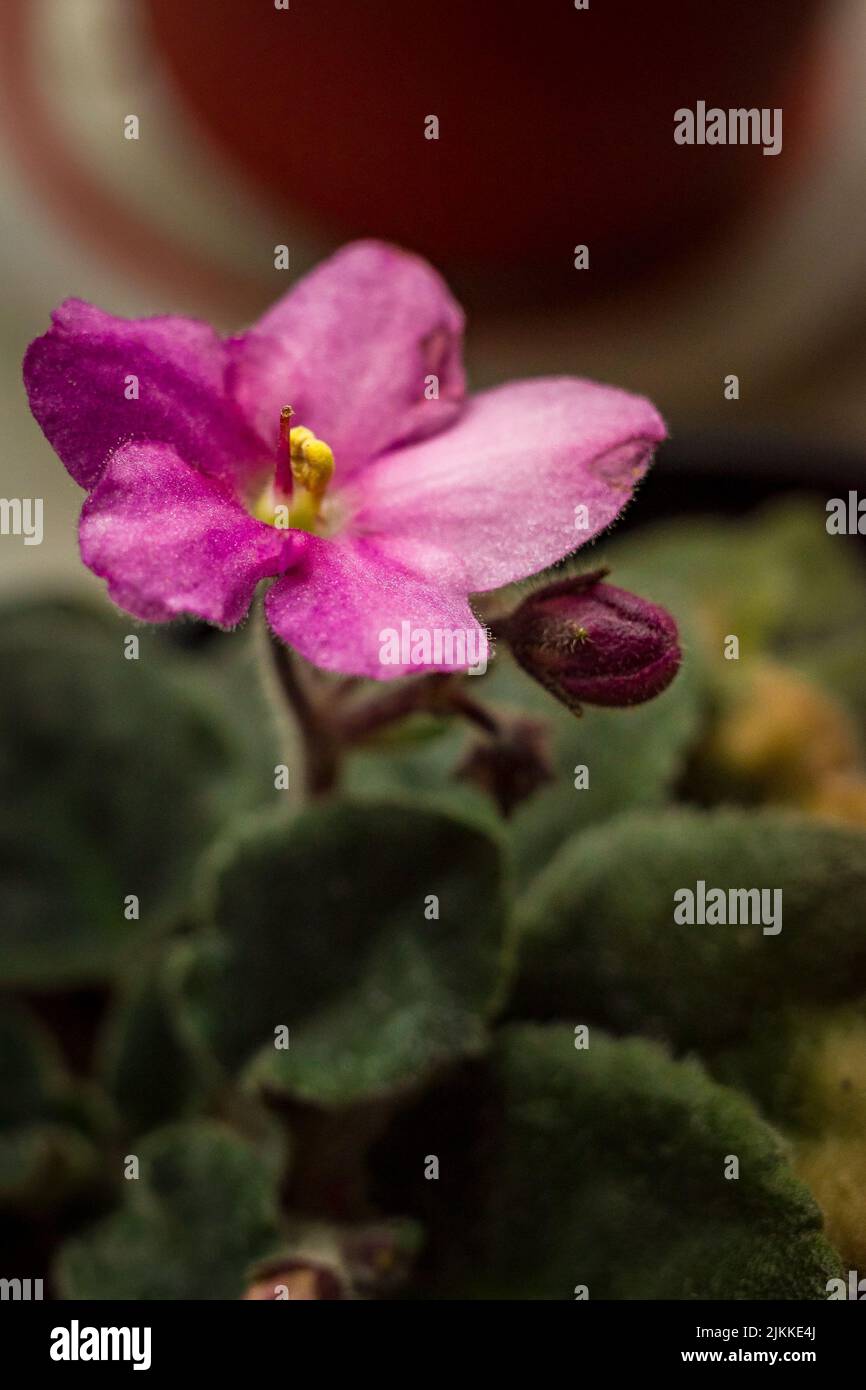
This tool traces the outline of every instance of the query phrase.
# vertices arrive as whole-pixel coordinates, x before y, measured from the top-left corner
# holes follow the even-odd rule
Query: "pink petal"
[[[433,580],[425,580],[388,560],[374,543],[354,539],[334,541],[311,537],[299,566],[272,586],[266,597],[266,616],[276,634],[318,667],[383,680],[431,669],[446,670],[472,665],[486,652],[486,639],[464,596],[443,591]],[[440,660],[413,660],[427,644],[433,657],[439,632]],[[447,662],[447,655],[465,654],[468,660]],[[403,648],[393,665],[387,658]]]
[[[575,379],[556,378],[510,384],[473,397],[457,424],[436,438],[389,453],[367,468],[353,498],[356,512],[352,526],[356,533],[387,536],[382,543],[390,556],[425,573],[427,567],[416,559],[419,546],[432,546],[449,556],[435,570],[436,582],[469,593],[493,589],[545,569],[606,529],[624,507],[650,462],[654,446],[666,435],[664,423],[649,401],[617,389]],[[574,508],[587,507],[587,528],[576,527],[584,518]]]
[[[134,320],[119,319],[79,300],[66,300],[54,314],[52,329],[31,344],[24,360],[24,378],[34,416],[75,481],[87,489],[95,484],[108,453],[134,437],[173,444],[181,455],[207,474],[235,483],[255,474],[268,457],[264,444],[256,438],[225,391],[226,348],[209,325],[175,316]],[[129,378],[137,378],[138,399],[127,399],[127,393],[137,389]]]
[[[82,510],[80,526],[81,553],[85,564],[108,583],[109,594],[120,607],[145,621],[162,622],[186,613],[225,627],[234,626],[245,615],[259,580],[285,572],[303,549],[306,539],[303,533],[274,528],[252,518],[223,486],[186,464],[169,445],[130,443],[113,454]]]
[[[465,387],[461,358],[463,315],[441,278],[425,261],[385,244],[361,241],[344,248],[303,279],[246,334],[234,339],[235,369],[231,379],[236,396],[257,431],[276,448],[280,408],[290,403],[296,412],[296,422],[314,430],[335,452],[338,479],[346,479],[362,464],[392,445],[432,434],[451,422],[460,411]],[[439,399],[425,398],[425,379],[432,374],[439,378]]]

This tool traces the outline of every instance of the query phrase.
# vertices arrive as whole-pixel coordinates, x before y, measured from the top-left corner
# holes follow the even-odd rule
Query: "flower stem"
[[[303,742],[306,790],[312,798],[332,792],[337,783],[343,753],[352,747],[364,743],[382,730],[415,713],[424,713],[440,717],[457,716],[464,718],[492,737],[501,732],[501,723],[493,712],[467,693],[463,679],[454,673],[436,673],[415,677],[388,687],[362,700],[351,701],[351,693],[356,683],[351,677],[340,686],[327,688],[328,708],[324,705],[325,690],[314,694],[299,668],[294,653],[268,630],[268,644],[281,693],[295,720]]]
[[[389,725],[412,714],[421,712],[440,716],[461,715],[489,733],[495,733],[500,725],[493,714],[467,694],[459,679],[451,675],[434,674],[424,677],[418,676],[403,684],[389,689],[368,699],[345,712],[340,719],[340,736],[347,745],[361,743]]]
[[[482,705],[468,694],[464,685],[455,683],[452,688],[449,698],[449,707],[451,711],[462,716],[480,728],[485,732],[492,735],[497,734],[501,728],[500,720],[495,716],[489,707]]]
[[[310,796],[321,796],[332,790],[336,783],[339,767],[339,743],[334,734],[334,730],[319,705],[312,700],[298,670],[293,652],[268,630],[269,644],[280,688],[295,717],[303,739],[305,762],[305,785]]]

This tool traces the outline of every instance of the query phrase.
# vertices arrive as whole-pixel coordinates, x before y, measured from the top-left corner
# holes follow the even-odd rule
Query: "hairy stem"
[[[304,748],[306,789],[311,796],[321,796],[332,790],[336,784],[339,768],[339,741],[335,734],[335,730],[325,715],[320,704],[312,699],[298,671],[295,657],[290,649],[269,632],[269,643],[275,671],[283,694],[293,713],[301,733]]]
[[[412,714],[421,712],[440,716],[459,715],[474,723],[488,733],[495,733],[499,727],[498,721],[490,711],[467,694],[460,677],[434,674],[415,678],[405,684],[386,689],[384,693],[375,695],[345,712],[340,719],[340,734],[346,744],[356,744],[364,741],[391,724]]]
[[[388,686],[363,699],[351,701],[356,682],[351,679],[336,687],[323,683],[321,689],[314,689],[304,677],[292,651],[269,632],[268,643],[280,691],[298,726],[303,743],[305,788],[311,797],[323,796],[336,787],[343,752],[365,742],[382,730],[415,713],[464,718],[489,735],[496,735],[502,726],[494,713],[468,693],[463,677],[452,673],[433,673]]]

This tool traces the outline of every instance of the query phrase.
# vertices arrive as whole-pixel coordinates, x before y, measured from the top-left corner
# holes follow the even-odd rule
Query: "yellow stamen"
[[[305,441],[315,439],[313,431],[303,426],[295,426],[289,430],[288,442],[289,440],[290,453],[293,458],[300,456],[301,448]]]
[[[331,480],[334,469],[334,458],[332,450],[326,443],[312,436],[304,440],[300,445],[298,454],[292,454],[292,471],[295,481],[319,499],[323,496]]]

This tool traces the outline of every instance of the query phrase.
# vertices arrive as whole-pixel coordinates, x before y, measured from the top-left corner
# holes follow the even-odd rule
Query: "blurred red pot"
[[[251,5],[228,0],[145,0],[156,42],[175,81],[212,136],[279,210],[301,212],[335,238],[375,233],[415,247],[449,268],[463,264],[494,271],[523,264],[543,277],[546,265],[571,263],[572,245],[588,244],[595,281],[679,249],[791,167],[813,113],[816,71],[814,35],[820,0],[729,0],[717,14],[695,0],[621,0],[578,10],[572,0],[437,0],[436,5],[396,4],[390,0],[293,0],[287,11],[266,0]],[[778,158],[764,158],[758,147],[684,147],[673,143],[674,110],[701,100],[720,107],[783,107],[785,148]],[[425,117],[439,117],[440,139],[424,139]]]

